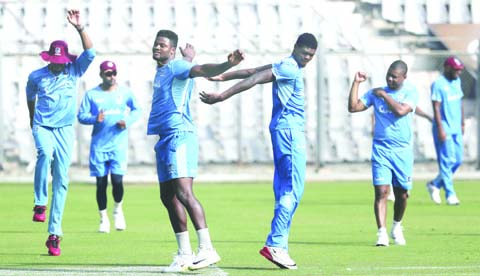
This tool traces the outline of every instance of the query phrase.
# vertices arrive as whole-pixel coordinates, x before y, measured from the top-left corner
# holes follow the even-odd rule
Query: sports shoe
[[[45,244],[48,249],[48,254],[51,256],[58,256],[61,254],[61,250],[59,244],[60,244],[60,240],[59,236],[55,235],[52,234],[51,236],[50,234]]]
[[[460,203],[460,202],[456,195],[452,195],[450,196],[446,199],[447,203],[447,205],[459,205]]]
[[[393,228],[390,234],[391,237],[394,241],[396,245],[406,245],[406,241],[403,234],[403,230],[402,226],[397,226]]]
[[[162,269],[163,273],[182,272],[188,271],[189,266],[192,265],[193,260],[195,259],[195,255],[193,253],[191,254],[179,254],[177,253],[174,257],[173,261],[169,266]]]
[[[259,252],[261,255],[265,257],[265,258],[279,267],[285,269],[290,269],[294,270],[298,268],[294,260],[289,257],[287,250],[283,249],[283,248],[264,246]]]
[[[195,270],[207,267],[220,261],[221,259],[215,249],[211,248],[212,249],[199,249],[197,254],[192,263],[189,267],[190,270]]]
[[[440,189],[435,186],[434,186],[432,182],[428,182],[426,185],[427,190],[429,193],[432,200],[433,201],[437,204],[441,204]]]
[[[98,232],[103,233],[109,233],[110,231],[110,222],[108,218],[109,217],[105,217],[101,218],[99,227]]]
[[[385,229],[383,228],[382,228],[378,230],[377,235],[378,238],[377,239],[376,246],[389,246],[389,238],[387,233]]]
[[[46,218],[46,206],[35,205],[33,209],[34,212],[33,217],[33,221],[36,222],[44,222]]]
[[[121,209],[113,212],[114,225],[116,230],[121,231],[122,231],[126,229],[126,223],[123,212]]]

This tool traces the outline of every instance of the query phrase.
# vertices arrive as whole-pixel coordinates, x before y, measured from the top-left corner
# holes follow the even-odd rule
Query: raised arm
[[[367,108],[363,103],[363,102],[359,100],[358,95],[358,90],[360,83],[365,81],[367,78],[367,76],[365,72],[357,72],[355,75],[349,94],[348,107],[348,111],[351,113],[363,111],[367,109]]]
[[[210,64],[197,65],[193,66],[190,71],[190,77],[210,77],[218,75],[237,65],[244,59],[244,52],[238,49],[228,55],[227,61],[222,63],[214,64],[208,63]]]
[[[234,95],[249,89],[257,84],[261,84],[271,82],[275,79],[271,69],[267,69],[260,71],[243,80],[242,80],[223,92],[219,94],[213,93],[207,93],[203,91],[200,94],[200,99],[205,103],[210,104],[214,104],[226,100]]]
[[[224,73],[213,77],[208,78],[209,80],[214,81],[226,81],[236,79],[243,79],[247,78],[256,73],[267,69],[271,69],[272,68],[272,64],[268,64],[259,67],[247,69],[243,69]]]
[[[192,62],[196,54],[196,52],[192,44],[187,43],[185,47],[186,48],[179,47],[180,52],[184,60],[189,61],[187,62]]]
[[[404,116],[405,115],[413,111],[412,107],[409,105],[405,103],[401,103],[396,101],[390,96],[389,96],[387,92],[381,88],[377,88],[372,92],[378,97],[380,97],[384,99],[388,106],[391,111],[398,117]]]
[[[85,50],[89,49],[93,47],[93,45],[84,27],[81,23],[79,10],[71,9],[73,10],[68,10],[68,12],[67,19],[70,24],[72,24],[78,32],[80,36],[82,43],[83,49]]]

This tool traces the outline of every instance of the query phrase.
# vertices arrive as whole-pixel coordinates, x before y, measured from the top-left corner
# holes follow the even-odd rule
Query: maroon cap
[[[107,71],[116,71],[116,66],[114,62],[110,61],[105,61],[100,64],[100,71],[104,72]]]
[[[50,45],[49,51],[42,51],[40,54],[41,58],[45,61],[57,64],[64,64],[68,63],[73,62],[75,61],[77,57],[76,55],[72,55],[68,53],[68,46],[66,42],[61,40],[55,40],[57,41],[53,41]]]
[[[452,68],[456,70],[460,70],[464,69],[464,66],[462,62],[457,58],[453,56],[449,56],[444,62],[444,66],[450,66]]]

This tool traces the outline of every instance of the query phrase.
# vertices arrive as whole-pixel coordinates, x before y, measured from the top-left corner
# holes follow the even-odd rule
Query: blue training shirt
[[[387,104],[383,99],[378,97],[373,94],[373,88],[364,94],[360,99],[367,108],[373,105],[375,121],[373,143],[375,145],[380,145],[390,149],[408,147],[412,145],[413,138],[412,127],[412,120],[415,109],[419,99],[418,92],[414,86],[405,84],[398,90],[394,91],[389,89],[388,86],[382,87],[396,102],[407,104],[411,107],[413,111],[406,115],[398,117],[390,110]]]
[[[272,65],[272,72],[276,79],[273,83],[272,88],[272,95],[273,101],[272,116],[269,128],[271,132],[278,129],[292,128],[293,129],[304,130],[305,122],[304,107],[305,101],[303,75],[301,68],[291,55],[290,57],[282,59],[281,61]]]
[[[156,73],[153,86],[153,96],[150,115],[148,120],[147,135],[165,135],[177,131],[195,131],[195,126],[190,111],[190,107],[189,103],[193,89],[193,79],[189,77],[190,71],[194,64],[182,59],[176,59],[161,67],[157,67]]]
[[[128,127],[140,117],[140,108],[132,92],[128,87],[118,86],[116,90],[112,91],[103,91],[100,85],[87,91],[81,103],[77,117],[80,123],[89,125],[93,125],[91,147],[91,152],[109,152],[119,150],[126,150],[128,146]],[[103,122],[97,122],[97,116],[102,109],[105,115]],[[119,120],[124,120],[126,124],[126,128],[122,129],[116,125]]]
[[[462,134],[462,99],[464,95],[461,86],[461,80],[460,78],[450,81],[442,75],[435,81],[431,84],[431,97],[432,101],[440,102],[440,110],[442,125],[447,135],[456,134]],[[436,127],[437,122],[433,119],[433,126]]]
[[[27,101],[34,101],[36,97],[36,103],[33,121],[33,125],[38,125],[55,128],[71,125],[75,122],[75,118],[77,105],[77,92],[78,80],[86,71],[96,55],[95,49],[91,48],[86,50],[77,58],[75,62],[66,64],[64,71],[57,75],[52,74],[47,66],[41,68],[32,72],[28,77],[26,88],[26,93]]]

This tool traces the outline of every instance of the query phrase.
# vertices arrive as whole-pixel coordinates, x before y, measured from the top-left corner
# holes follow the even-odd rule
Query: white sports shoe
[[[197,254],[192,263],[188,268],[191,270],[195,270],[207,267],[220,261],[221,259],[215,249],[211,248],[212,249],[199,249]]]
[[[453,196],[449,196],[446,201],[447,201],[447,204],[450,205],[459,205],[460,203],[460,202],[456,195],[451,195]]]
[[[115,229],[119,231],[122,231],[126,229],[126,223],[123,212],[121,209],[119,210],[114,211],[113,216],[114,221]]]
[[[177,253],[174,257],[172,262],[169,266],[164,268],[162,271],[163,273],[182,272],[188,271],[189,267],[192,263],[195,258],[195,256],[192,252],[192,254],[179,254]]]
[[[377,235],[378,238],[377,239],[376,246],[389,246],[389,238],[387,232],[385,228],[382,228],[378,230]]]
[[[279,267],[285,269],[290,269],[294,270],[298,268],[294,260],[289,257],[288,251],[282,248],[276,247],[264,246],[259,252],[261,255],[265,257],[265,258]]]
[[[108,218],[109,217],[105,217],[101,218],[99,227],[98,232],[103,233],[109,233],[110,231],[110,222]]]
[[[393,228],[390,234],[396,245],[406,245],[406,241],[403,234],[403,230],[402,226],[397,226]]]
[[[432,182],[428,182],[426,185],[426,187],[429,193],[432,200],[433,201],[437,204],[441,204],[440,189],[439,189],[432,184]]]

